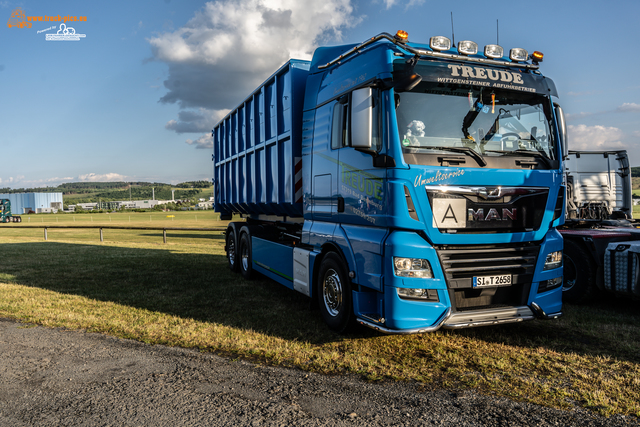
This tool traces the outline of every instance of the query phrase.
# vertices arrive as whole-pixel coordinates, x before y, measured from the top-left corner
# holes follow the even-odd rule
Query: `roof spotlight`
[[[442,36],[435,36],[430,38],[430,42],[429,45],[432,50],[438,51],[442,51],[449,50],[451,47],[451,40],[446,37]]]
[[[488,58],[498,59],[503,57],[504,53],[504,51],[502,47],[498,45],[492,45],[486,45],[484,49],[484,55]]]
[[[470,41],[464,40],[466,41],[460,41],[458,45],[458,51],[460,54],[469,55],[473,55],[477,54],[478,50],[478,46],[476,42]]]
[[[509,58],[513,61],[516,62],[522,62],[527,61],[529,57],[528,53],[525,49],[519,48],[514,48],[510,50]]]

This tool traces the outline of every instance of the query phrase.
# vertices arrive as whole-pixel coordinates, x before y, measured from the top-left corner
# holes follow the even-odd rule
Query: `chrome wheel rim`
[[[230,265],[235,265],[235,261],[236,255],[234,239],[232,238],[231,238],[228,244],[228,257]]]
[[[241,245],[242,252],[241,257],[241,261],[242,267],[244,271],[247,271],[249,266],[248,262],[249,256],[247,247],[243,245]]]
[[[334,269],[329,269],[325,275],[323,283],[323,299],[325,307],[328,313],[333,317],[337,316],[340,312],[342,307],[342,300],[343,294],[342,285],[338,274]]]

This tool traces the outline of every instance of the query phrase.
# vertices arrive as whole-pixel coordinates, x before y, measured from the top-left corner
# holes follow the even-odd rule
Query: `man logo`
[[[501,221],[512,220],[512,221],[517,219],[517,208],[507,209],[509,208],[502,208],[502,217],[499,213],[498,210],[494,208],[490,208],[487,214],[484,216],[484,209],[481,208],[476,211],[473,209],[468,209],[468,216],[467,220],[471,222],[474,221],[490,221],[494,220]]]

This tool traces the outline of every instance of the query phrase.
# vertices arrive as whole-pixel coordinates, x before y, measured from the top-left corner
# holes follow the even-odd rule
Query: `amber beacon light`
[[[536,64],[537,64],[543,61],[543,57],[544,57],[543,53],[542,53],[538,51],[534,51],[531,56],[532,61]]]
[[[403,42],[403,43],[408,41],[408,34],[406,31],[400,30],[396,33],[395,37],[398,41]]]

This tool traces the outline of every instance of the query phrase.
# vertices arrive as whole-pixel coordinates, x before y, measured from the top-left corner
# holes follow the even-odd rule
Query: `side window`
[[[348,115],[348,102],[340,101],[335,103],[333,112],[332,125],[331,148],[336,149],[350,145],[349,140]],[[347,100],[346,96],[340,99]]]
[[[351,146],[350,129],[349,103],[350,99],[350,95],[343,95],[334,105],[332,123],[331,148],[336,149]],[[372,128],[372,149],[376,151],[380,151],[382,147],[382,139],[380,135],[381,112],[380,91],[374,89],[373,94]]]

